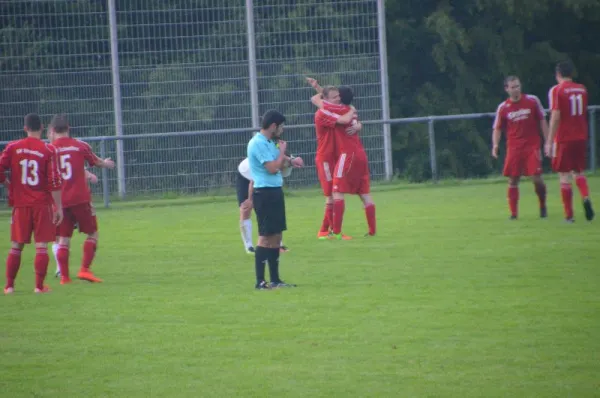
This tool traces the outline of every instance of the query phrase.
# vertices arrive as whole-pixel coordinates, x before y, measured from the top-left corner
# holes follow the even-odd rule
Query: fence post
[[[115,127],[117,137],[123,137],[122,107],[122,101],[120,87],[120,80],[117,31],[117,17],[115,0],[108,0],[108,4],[111,51],[111,66],[112,80]],[[116,142],[116,164],[118,180],[118,190],[120,198],[124,198],[126,194],[125,176],[124,145],[123,140],[119,139]]]
[[[434,119],[429,117],[428,124],[429,145],[430,151],[430,161],[432,177],[433,182],[436,183],[438,182],[437,171],[437,159],[435,141]]]
[[[386,29],[385,18],[385,7],[384,0],[377,0],[378,39],[379,49],[379,58],[381,90],[382,116],[384,120],[390,120],[389,95],[389,83],[387,57]],[[386,123],[383,126],[385,172],[386,180],[391,180],[393,176],[393,161],[391,135],[391,125]]]
[[[596,144],[597,146],[596,137],[596,118],[595,120],[596,113],[596,109],[592,108],[589,113],[589,131],[590,153],[589,168],[592,173],[595,173],[596,169]]]
[[[108,171],[106,168],[102,168],[101,171],[102,183],[103,195],[104,207],[107,208],[109,207],[109,194],[108,175]],[[106,159],[106,147],[105,140],[100,140],[100,155],[102,159]]]
[[[259,109],[258,94],[257,75],[256,60],[255,37],[253,5],[253,0],[246,0],[246,22],[247,32],[248,54],[249,81],[251,109],[252,127],[258,130],[259,128]]]

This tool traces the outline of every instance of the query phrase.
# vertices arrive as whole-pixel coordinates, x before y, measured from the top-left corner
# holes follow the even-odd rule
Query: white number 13
[[[581,94],[574,94],[570,96],[569,97],[571,108],[571,115],[573,116],[582,115],[583,113],[583,98]]]
[[[19,162],[21,166],[21,181],[22,185],[37,186],[39,183],[39,166],[37,160],[24,159]]]

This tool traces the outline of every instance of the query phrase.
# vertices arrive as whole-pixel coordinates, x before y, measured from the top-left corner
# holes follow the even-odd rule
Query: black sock
[[[280,282],[279,271],[279,266],[280,248],[272,248],[267,250],[269,251],[268,258],[270,277],[272,283],[276,282]]]
[[[269,249],[258,245],[255,249],[255,271],[256,275],[257,283],[259,283],[265,280],[265,263],[268,259],[269,253]]]

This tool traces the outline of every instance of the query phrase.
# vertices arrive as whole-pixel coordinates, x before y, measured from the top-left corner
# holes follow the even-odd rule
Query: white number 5
[[[66,154],[61,156],[60,157],[60,166],[62,173],[61,173],[63,180],[70,180],[72,176],[72,166],[70,162],[69,163],[70,155],[71,154]]]
[[[21,181],[22,185],[37,186],[39,183],[39,166],[37,160],[24,159],[19,162],[22,168],[21,171]]]

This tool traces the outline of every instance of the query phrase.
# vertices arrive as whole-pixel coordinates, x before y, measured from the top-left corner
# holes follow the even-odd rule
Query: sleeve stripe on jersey
[[[558,85],[556,85],[552,87],[549,92],[548,95],[549,108],[552,110],[553,106],[553,104],[554,90],[557,89]]]
[[[493,129],[499,129],[500,127],[500,112],[501,110],[504,106],[505,102],[501,102],[497,108],[495,117],[493,125]]]
[[[546,113],[545,112],[542,104],[540,100],[537,96],[533,95],[527,95],[527,97],[532,99],[535,100],[542,115]]]
[[[83,144],[91,151],[92,151],[92,148],[90,144],[85,141],[84,141],[80,139],[75,139],[79,142]]]
[[[326,115],[332,117],[336,119],[339,119],[340,117],[340,115],[334,113],[324,109],[321,109],[322,113]]]
[[[50,186],[52,190],[56,190],[60,188],[62,184],[62,180],[58,160],[58,154],[54,146],[46,144],[46,148],[47,147],[51,153],[51,169],[47,170],[48,174],[48,181]]]

